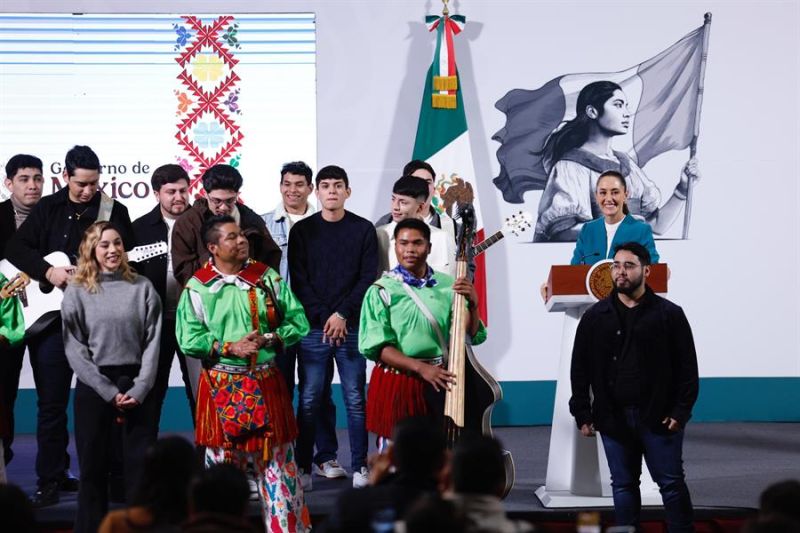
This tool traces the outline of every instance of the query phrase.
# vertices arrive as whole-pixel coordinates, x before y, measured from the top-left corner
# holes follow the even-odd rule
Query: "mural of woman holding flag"
[[[700,178],[696,156],[711,16],[708,12],[704,17],[704,24],[652,58],[625,70],[616,72],[566,74],[553,79],[536,90],[513,89],[496,103],[497,109],[506,114],[506,125],[492,137],[502,145],[496,150],[501,172],[493,181],[508,203],[525,203],[525,192],[541,189],[534,242],[575,241],[583,224],[602,215],[593,197],[598,177],[604,171],[614,170],[625,176],[631,214],[647,222],[656,235],[664,235],[683,211],[684,216],[682,238],[688,238],[693,185]],[[689,160],[679,172],[679,178],[668,198],[642,170],[648,162],[667,151],[690,149]],[[624,147],[612,148],[614,137],[622,137]]]
[[[680,213],[687,196],[689,181],[699,179],[697,160],[692,157],[681,170],[680,179],[671,196],[664,203],[658,187],[646,175],[633,159],[623,152],[613,150],[611,145],[614,137],[628,133],[633,117],[629,109],[627,97],[618,84],[610,81],[596,81],[585,86],[578,95],[575,118],[567,122],[548,138],[541,153],[545,167],[550,169],[548,181],[540,201],[534,241],[575,241],[584,223],[603,215],[593,195],[600,174],[610,170],[617,171],[625,177],[629,193],[628,204],[632,215],[642,218],[649,223],[656,234],[662,234],[670,227]]]

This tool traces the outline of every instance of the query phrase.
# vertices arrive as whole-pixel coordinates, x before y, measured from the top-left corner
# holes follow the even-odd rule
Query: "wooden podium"
[[[599,299],[589,289],[605,282],[607,288],[612,287],[609,272],[610,259],[591,265],[556,265],[551,267],[547,284],[546,309],[550,312],[564,312],[564,318],[560,357],[545,485],[538,488],[535,493],[544,506],[549,508],[570,507],[613,507],[609,471],[601,439],[597,437],[582,437],[569,410],[568,402],[571,396],[570,367],[575,335],[579,321],[585,311]],[[643,464],[640,489],[642,497],[642,505],[663,505],[656,485]],[[657,293],[663,294],[667,293],[668,270],[666,264],[651,265],[647,284]]]

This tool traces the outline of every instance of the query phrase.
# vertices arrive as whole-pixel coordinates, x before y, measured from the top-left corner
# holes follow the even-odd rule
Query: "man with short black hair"
[[[151,185],[157,204],[153,209],[133,222],[136,247],[162,244],[166,247],[166,252],[134,264],[135,269],[150,280],[162,301],[163,310],[160,352],[158,370],[153,390],[158,402],[156,426],[160,420],[162,407],[168,389],[170,372],[174,355],[177,354],[192,419],[194,422],[194,393],[200,373],[200,366],[196,359],[187,359],[177,346],[175,335],[175,313],[181,288],[173,274],[171,250],[173,232],[177,219],[190,207],[188,190],[190,179],[186,171],[178,164],[166,164],[155,169],[151,177]]]
[[[398,422],[393,431],[393,445],[375,459],[369,487],[358,489],[350,489],[340,494],[326,524],[326,531],[341,533],[353,533],[379,531],[392,531],[391,526],[403,518],[406,512],[421,496],[436,496],[447,466],[447,448],[442,426],[429,417],[410,417]],[[389,529],[382,529],[377,526],[382,526]]]
[[[174,276],[183,287],[191,277],[209,258],[209,254],[202,241],[201,228],[203,222],[213,216],[228,215],[235,219],[248,239],[250,247],[250,257],[266,264],[278,272],[280,265],[281,251],[269,233],[262,218],[242,203],[238,202],[243,180],[238,170],[231,165],[219,164],[208,168],[202,176],[203,187],[206,197],[196,199],[192,206],[177,219],[173,233],[172,256]]]
[[[501,500],[505,484],[505,467],[502,447],[498,440],[490,436],[473,434],[462,437],[453,448],[452,467],[453,495],[449,496],[466,520],[465,533],[492,531],[507,533],[520,533],[533,531],[533,527],[525,522],[508,520]]]
[[[682,308],[656,294],[645,284],[650,272],[651,255],[641,243],[629,242],[616,247],[611,272],[614,288],[611,294],[586,311],[578,325],[572,357],[570,410],[582,434],[587,437],[600,433],[610,469],[616,521],[619,526],[639,526],[641,503],[639,484],[643,454],[653,478],[660,488],[670,532],[694,531],[692,505],[682,466],[682,448],[684,429],[698,395],[698,377],[697,358],[691,329]]]
[[[200,473],[192,482],[189,489],[189,518],[180,528],[183,533],[206,533],[213,531],[231,533],[253,533],[254,529],[250,526],[247,516],[249,489],[246,476],[241,470],[230,464],[216,464]]]
[[[455,224],[452,218],[444,213],[440,214],[436,209],[432,209],[431,206],[435,190],[435,172],[431,165],[425,161],[419,160],[412,160],[405,165],[402,172],[403,177],[410,175],[423,179],[428,185],[428,197],[424,204],[419,217],[431,226],[444,230],[455,243],[456,235]],[[380,218],[374,225],[378,227],[388,224],[393,220],[392,213],[390,212]]]
[[[63,175],[66,187],[40,200],[9,242],[6,250],[9,261],[38,282],[64,289],[70,281],[75,268],[80,243],[86,229],[96,221],[110,221],[118,230],[126,248],[130,249],[134,241],[132,228],[127,208],[98,190],[101,166],[97,156],[89,146],[75,146],[66,153]],[[34,506],[41,507],[59,502],[59,490],[77,490],[77,481],[69,473],[67,417],[66,411],[73,373],[65,356],[60,315],[56,313],[51,323],[40,333],[28,339],[31,363],[38,397],[36,470],[38,478],[38,489],[33,498]],[[54,252],[65,253],[72,265],[54,267],[45,257]]]
[[[289,265],[292,288],[302,303],[312,329],[301,341],[299,360],[299,398],[298,419],[300,430],[297,445],[298,464],[303,471],[305,487],[309,487],[312,462],[319,468],[336,457],[312,457],[317,420],[323,407],[323,394],[332,381],[331,362],[335,361],[340,377],[347,414],[354,487],[367,484],[367,435],[365,427],[365,402],[366,362],[357,349],[358,319],[364,294],[375,278],[378,266],[378,249],[375,229],[368,221],[346,210],[344,206],[351,193],[347,174],[343,168],[331,165],[320,169],[316,178],[316,191],[321,211],[299,222],[292,228],[289,244]]]
[[[444,413],[444,392],[455,381],[455,375],[448,371],[444,363],[445,351],[449,344],[454,293],[464,296],[467,316],[467,334],[473,346],[485,341],[487,333],[478,313],[478,296],[473,284],[466,277],[456,279],[444,273],[434,271],[426,261],[430,251],[430,227],[420,219],[408,218],[396,224],[394,232],[394,250],[398,265],[369,286],[364,299],[359,324],[359,349],[365,357],[376,362],[371,375],[367,405],[367,429],[379,437],[379,449],[384,449],[396,423],[406,417],[423,415],[442,420]]]
[[[423,212],[429,198],[429,188],[424,179],[411,175],[405,175],[397,180],[393,187],[391,199],[392,211],[391,210],[392,221],[377,228],[379,246],[380,272],[387,271],[395,267],[398,263],[394,248],[394,231],[398,222],[408,218],[424,219]],[[455,242],[444,230],[429,224],[431,250],[427,260],[433,269],[451,275],[455,275],[456,265],[456,255]]]
[[[249,241],[231,215],[209,217],[199,232],[212,258],[190,278],[181,296],[177,311],[176,334],[180,347],[185,354],[202,360],[204,368],[197,395],[195,442],[205,448],[205,466],[229,462],[244,471],[250,462],[254,469],[265,530],[274,530],[273,524],[303,532],[310,529],[310,519],[298,478],[293,442],[297,436],[297,426],[283,377],[274,365],[275,354],[282,348],[296,343],[308,332],[309,326],[301,304],[278,273],[265,264],[248,258]]]
[[[42,162],[38,157],[25,154],[17,154],[10,158],[6,165],[5,185],[10,193],[10,198],[0,204],[0,260],[5,259],[5,251],[7,243],[27,217],[34,205],[41,199],[43,187]],[[14,456],[11,446],[14,438],[14,407],[18,392],[20,374],[26,345],[24,341],[13,347],[0,348],[0,401],[7,420],[8,433],[3,440],[4,461],[7,465]]]
[[[281,201],[275,209],[263,215],[268,230],[281,249],[280,275],[290,284],[290,274],[288,266],[288,247],[290,231],[294,224],[314,214],[316,210],[308,199],[313,190],[312,178],[314,172],[304,161],[295,161],[284,164],[280,173],[281,178],[280,183]],[[316,469],[317,474],[332,479],[346,476],[346,472],[335,459],[338,449],[338,442],[335,429],[336,411],[329,386],[323,392],[323,405],[317,423],[315,442],[318,458],[327,458],[319,461],[319,465]],[[276,361],[286,381],[290,397],[294,396],[296,367],[299,349],[299,344],[287,348],[276,356]],[[332,361],[330,371],[333,372]]]

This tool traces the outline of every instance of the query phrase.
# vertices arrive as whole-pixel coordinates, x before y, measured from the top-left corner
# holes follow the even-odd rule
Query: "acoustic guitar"
[[[17,286],[12,296],[20,298],[26,330],[26,336],[33,336],[43,331],[60,316],[61,303],[63,299],[63,291],[55,287],[45,280],[41,281],[32,280],[26,273],[22,272],[7,260],[1,260],[0,265],[0,271],[10,280],[28,279],[22,286],[17,281]],[[141,261],[164,254],[168,252],[167,242],[161,242],[137,247],[127,252],[128,261]],[[73,267],[66,253],[54,252],[44,257],[45,261],[56,267]]]

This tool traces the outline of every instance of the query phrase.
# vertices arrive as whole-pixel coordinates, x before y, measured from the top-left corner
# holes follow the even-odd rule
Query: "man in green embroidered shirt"
[[[454,375],[442,367],[444,346],[449,343],[453,294],[458,293],[466,297],[469,314],[467,333],[473,345],[482,343],[486,338],[486,331],[477,312],[478,296],[473,284],[466,278],[455,279],[449,275],[432,270],[426,261],[430,252],[430,229],[422,220],[404,219],[393,229],[398,266],[386,273],[368,289],[362,307],[359,330],[359,351],[377,363],[371,375],[367,403],[367,429],[379,436],[379,446],[383,448],[397,422],[409,416],[420,415],[443,416],[437,405],[443,404],[443,392],[454,380]],[[437,324],[438,330],[415,301],[412,294],[416,296]]]
[[[277,272],[266,265],[248,258],[249,244],[242,230],[231,216],[215,216],[204,222],[202,236],[211,258],[188,282],[179,302],[176,315],[176,335],[181,349],[186,355],[202,359],[204,368],[198,388],[196,411],[196,444],[206,447],[205,464],[231,463],[246,471],[249,461],[254,467],[266,530],[310,531],[310,519],[297,474],[293,443],[297,435],[297,426],[285,381],[274,363],[277,351],[300,340],[310,330],[303,307]]]

